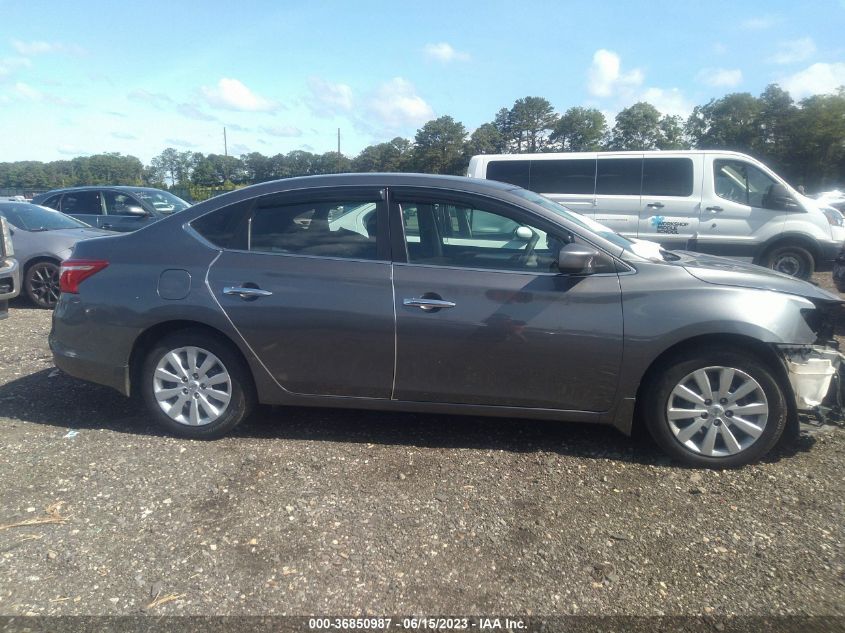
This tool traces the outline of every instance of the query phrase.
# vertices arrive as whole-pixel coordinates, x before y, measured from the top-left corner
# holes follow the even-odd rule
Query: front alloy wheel
[[[60,292],[60,270],[58,265],[53,262],[44,261],[35,263],[27,269],[25,277],[25,291],[32,302],[40,308],[53,309],[58,301]]]
[[[787,409],[785,397],[776,377],[770,368],[751,354],[716,348],[711,351],[697,350],[668,362],[646,391],[643,411],[649,432],[658,444],[673,457],[689,465],[712,467],[736,467],[755,461],[769,451],[781,436],[786,425]]]

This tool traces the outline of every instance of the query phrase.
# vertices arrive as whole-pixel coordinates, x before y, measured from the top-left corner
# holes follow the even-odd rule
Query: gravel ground
[[[740,614],[845,615],[845,536],[843,525],[845,430],[831,427],[803,432],[797,444],[738,472],[695,471],[672,465],[647,439],[631,440],[610,429],[544,422],[315,409],[262,409],[230,437],[213,443],[168,438],[152,426],[140,406],[111,390],[77,381],[53,369],[47,343],[50,315],[18,301],[0,332],[0,614],[184,615],[191,614],[481,614],[485,613],[641,615]]]

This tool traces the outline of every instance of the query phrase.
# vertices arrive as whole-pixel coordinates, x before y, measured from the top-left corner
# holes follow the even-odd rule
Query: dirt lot
[[[17,303],[0,331],[0,614],[447,614],[451,613],[618,614],[845,614],[845,539],[843,513],[845,430],[830,427],[803,434],[797,445],[754,467],[728,472],[686,470],[671,464],[646,440],[630,440],[610,429],[526,421],[310,409],[263,409],[227,439],[206,443],[172,439],[151,426],[139,405],[105,388],[83,383],[54,370],[46,343],[51,314]]]

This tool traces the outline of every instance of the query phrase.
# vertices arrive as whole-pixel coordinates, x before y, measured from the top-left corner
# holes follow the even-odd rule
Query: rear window
[[[530,188],[529,184],[529,180],[531,161],[527,160],[508,160],[506,161],[492,161],[488,163],[486,178],[491,180],[495,180],[513,184],[525,188]]]
[[[597,163],[596,195],[640,195],[643,159],[639,158],[610,158],[608,159],[599,159]]]
[[[536,192],[545,193],[593,194],[595,189],[596,159],[567,159],[565,160],[537,160],[531,161],[530,178],[530,189]]]
[[[642,195],[657,196],[667,196],[688,197],[693,193],[693,161],[688,158],[646,158],[643,163],[642,184]]]

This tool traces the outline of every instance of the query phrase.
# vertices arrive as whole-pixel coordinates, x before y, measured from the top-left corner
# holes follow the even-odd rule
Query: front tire
[[[53,309],[58,301],[60,290],[60,269],[57,263],[50,261],[41,261],[33,264],[28,267],[24,276],[24,289],[31,302],[41,309]]]
[[[683,359],[678,358],[669,362],[648,392],[645,409],[647,428],[658,445],[673,458],[691,466],[715,468],[739,467],[757,461],[775,445],[783,433],[787,420],[787,406],[783,392],[771,369],[755,358],[729,350],[697,351]]]
[[[784,245],[775,247],[768,252],[764,260],[764,265],[773,270],[804,280],[809,279],[815,270],[815,260],[811,253],[802,247],[795,245]]]
[[[250,414],[255,404],[254,390],[249,372],[245,364],[229,343],[202,331],[184,330],[166,336],[157,342],[144,361],[140,375],[140,392],[150,412],[160,424],[173,434],[194,439],[214,439],[224,436]]]

